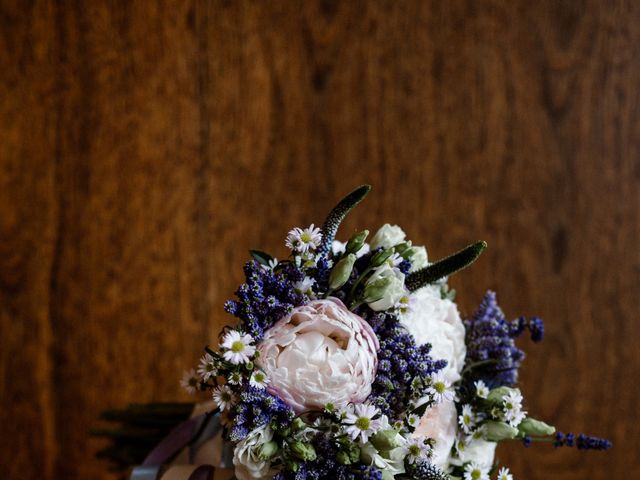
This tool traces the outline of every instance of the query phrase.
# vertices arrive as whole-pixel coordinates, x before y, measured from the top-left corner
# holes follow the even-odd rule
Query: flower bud
[[[513,439],[518,433],[518,429],[515,428],[503,422],[492,421],[488,421],[484,423],[484,439],[491,441],[496,442],[509,439]]]
[[[349,278],[353,269],[353,266],[356,260],[356,254],[350,253],[340,260],[332,269],[329,278],[329,288],[334,290],[343,286]]]
[[[314,448],[311,444],[307,444],[299,441],[296,441],[289,444],[291,451],[293,455],[301,460],[306,461],[314,461],[316,458],[316,453]]]
[[[265,460],[268,460],[276,454],[278,450],[278,444],[274,441],[270,441],[262,444],[260,448],[260,457]]]
[[[518,426],[518,430],[522,433],[526,435],[542,436],[546,436],[554,434],[556,430],[553,426],[549,425],[544,422],[531,418],[525,418]]]
[[[510,387],[502,386],[491,390],[486,400],[492,403],[497,403],[501,402],[505,397],[511,393],[519,392],[519,390]]]
[[[344,465],[348,465],[352,463],[347,452],[342,451],[338,451],[336,454],[336,458],[340,464]]]
[[[345,251],[348,254],[353,253],[357,253],[363,246],[366,239],[369,234],[369,230],[363,230],[363,231],[355,234],[350,238],[346,246]]]
[[[370,441],[378,451],[391,450],[398,447],[402,445],[402,443],[398,441],[398,434],[399,433],[392,429],[388,430],[379,431],[371,437]]]
[[[382,250],[374,254],[371,259],[370,264],[371,267],[378,267],[384,263],[394,252],[393,249],[385,249],[387,250]]]

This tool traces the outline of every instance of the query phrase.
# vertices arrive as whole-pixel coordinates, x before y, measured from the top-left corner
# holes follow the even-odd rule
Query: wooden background
[[[609,454],[559,451],[543,445],[526,451],[518,444],[501,447],[499,457],[510,464],[519,479],[640,478],[638,391],[640,356],[637,337],[640,272],[640,2],[630,1],[389,1],[385,2],[93,1],[0,0],[0,463],[3,479],[107,479],[106,465],[92,458],[101,443],[86,436],[101,409],[136,401],[184,399],[177,380],[226,321],[221,305],[241,279],[241,267],[251,246],[284,254],[283,237],[291,226],[320,222],[335,200],[361,182],[371,182],[375,190],[344,226],[343,233],[397,221],[436,259],[481,237],[491,246],[479,263],[453,280],[463,312],[471,312],[486,288],[495,288],[508,315],[538,314],[547,320],[547,342],[530,346],[522,380],[530,411],[564,428],[610,436],[617,445]]]

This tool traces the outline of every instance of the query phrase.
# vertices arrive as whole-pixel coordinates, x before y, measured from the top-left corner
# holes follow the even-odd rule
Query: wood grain
[[[473,268],[453,279],[463,311],[471,312],[487,288],[497,289],[503,309],[513,316],[538,314],[547,320],[547,341],[531,346],[522,379],[529,410],[563,428],[609,435],[617,446],[607,454],[502,446],[498,456],[522,479],[639,478],[640,460],[632,449],[639,443],[637,399],[640,356],[634,330],[639,316],[640,236],[640,3],[625,1],[435,1],[377,2],[109,1],[1,1],[0,9],[0,464],[7,479],[107,479],[106,465],[92,458],[101,444],[86,435],[100,410],[134,401],[183,399],[176,380],[227,320],[221,307],[239,282],[247,248],[258,247],[284,255],[283,236],[291,226],[319,222],[336,199],[362,181],[374,184],[374,192],[343,226],[343,235],[389,221],[400,223],[435,259],[481,237],[491,248]]]

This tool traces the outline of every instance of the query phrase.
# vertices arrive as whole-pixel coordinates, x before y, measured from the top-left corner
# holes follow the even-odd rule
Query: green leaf
[[[259,263],[266,266],[269,266],[269,262],[273,260],[273,257],[267,253],[259,250],[249,250],[250,253],[253,258]]]
[[[372,186],[364,184],[357,188],[341,200],[331,211],[327,217],[322,227],[322,240],[317,252],[323,256],[327,255],[335,238],[336,234],[341,223],[348,213],[365,198]]]
[[[446,258],[408,275],[405,284],[410,291],[414,291],[428,284],[433,283],[440,279],[465,268],[474,262],[484,250],[487,246],[487,242],[479,241]]]

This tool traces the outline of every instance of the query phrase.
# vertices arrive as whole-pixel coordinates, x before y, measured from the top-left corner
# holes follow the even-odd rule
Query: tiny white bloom
[[[367,443],[370,435],[374,434],[379,430],[380,422],[374,418],[380,411],[374,406],[366,404],[356,404],[352,409],[348,409],[344,421],[347,426],[345,429],[346,433],[350,435],[353,441],[360,437],[362,443]]]
[[[408,452],[407,461],[411,464],[415,463],[416,461],[425,460],[429,455],[431,448],[425,441],[425,437],[414,437],[409,440],[407,446]]]
[[[403,295],[395,305],[394,307],[398,313],[403,315],[408,313],[410,312],[412,308],[412,304],[411,297],[410,295]]]
[[[212,395],[214,401],[217,405],[220,411],[224,411],[230,407],[234,401],[234,395],[230,388],[226,385],[222,385],[215,388]]]
[[[196,391],[199,384],[198,378],[194,369],[188,370],[190,371],[185,371],[179,384],[190,394],[194,394]]]
[[[470,404],[466,404],[462,407],[462,411],[458,418],[459,425],[460,425],[463,431],[467,434],[471,433],[472,430],[475,425],[476,421],[475,415]]]
[[[234,385],[238,385],[242,384],[243,378],[242,374],[239,372],[235,371],[230,374],[227,378],[228,383]]]
[[[464,480],[490,480],[488,471],[489,469],[474,462],[466,464],[464,471]]]
[[[432,385],[427,389],[427,393],[433,396],[434,402],[439,403],[445,400],[449,401],[453,401],[455,397],[455,392],[450,383],[442,374],[439,373],[432,377]]]
[[[417,414],[411,414],[407,417],[406,421],[409,426],[413,428],[417,427],[420,422],[420,418]]]
[[[293,251],[304,254],[308,253],[310,251],[315,251],[321,242],[322,236],[320,229],[311,224],[308,228],[304,229],[297,227],[293,229],[288,233],[285,244],[289,248]]]
[[[208,353],[206,353],[201,357],[199,366],[197,372],[203,382],[207,382],[211,378],[217,376],[217,370],[215,367],[213,357]]]
[[[262,264],[259,266],[265,270],[273,270],[277,267],[279,263],[278,259],[274,257],[275,258],[271,258],[268,262],[267,265]]]
[[[232,330],[227,333],[223,338],[223,342],[219,346],[225,350],[223,354],[224,359],[233,364],[249,363],[250,359],[255,353],[256,348],[252,344],[254,340],[249,334],[242,334],[238,331]]]
[[[250,378],[250,385],[257,388],[265,388],[266,385],[268,385],[269,381],[266,375],[263,371],[259,370],[255,370],[252,374]]]
[[[526,412],[522,408],[522,404],[523,398],[520,392],[516,390],[511,392],[503,398],[503,406],[502,404],[505,419],[509,424],[515,427],[526,417]]]
[[[485,383],[481,380],[479,380],[473,383],[476,389],[476,395],[480,398],[485,399],[487,398],[489,394],[489,390]]]
[[[312,287],[316,282],[316,280],[310,277],[305,276],[303,279],[297,282],[292,286],[301,293],[311,296],[313,293]]]
[[[513,477],[508,468],[504,467],[499,470],[498,475],[496,480],[513,480]]]

